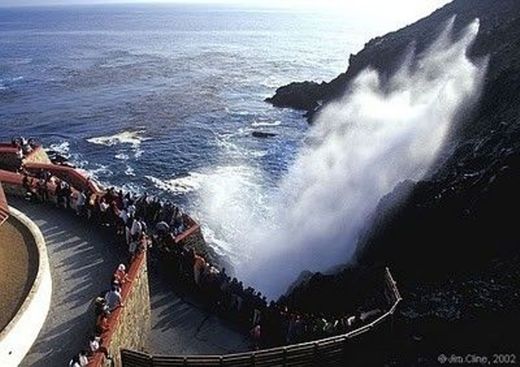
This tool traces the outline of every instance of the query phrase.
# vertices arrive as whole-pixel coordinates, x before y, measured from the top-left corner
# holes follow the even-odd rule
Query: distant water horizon
[[[137,192],[146,192],[175,201],[203,223],[206,237],[220,253],[239,262],[240,244],[229,243],[226,229],[206,225],[208,213],[200,205],[200,190],[217,176],[232,177],[251,185],[256,184],[249,167],[253,167],[267,177],[263,185],[275,185],[292,161],[305,136],[307,123],[300,112],[274,108],[263,101],[280,86],[299,80],[328,81],[347,69],[349,54],[359,51],[366,42],[382,30],[348,25],[340,15],[236,8],[169,5],[165,6],[111,5],[107,6],[73,6],[30,8],[0,8],[0,139],[7,140],[14,136],[37,137],[47,147],[69,156],[71,161],[105,185],[118,187]],[[274,132],[277,136],[267,139],[253,138],[252,131]],[[262,205],[259,197],[252,210]],[[237,213],[237,228],[241,219]]]

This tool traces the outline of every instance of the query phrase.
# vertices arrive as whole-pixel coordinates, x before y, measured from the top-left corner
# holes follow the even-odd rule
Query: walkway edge
[[[0,333],[0,366],[11,367],[18,366],[29,351],[43,326],[50,308],[52,289],[52,283],[49,260],[46,246],[44,238],[38,226],[28,217],[20,211],[10,206],[10,210],[11,216],[23,224],[34,238],[38,253],[38,271],[34,282],[25,300],[17,313],[9,323]]]

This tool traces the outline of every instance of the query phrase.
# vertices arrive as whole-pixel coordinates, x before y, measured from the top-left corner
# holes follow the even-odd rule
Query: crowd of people
[[[166,262],[176,277],[213,311],[230,320],[249,332],[254,348],[260,348],[291,344],[344,333],[359,327],[365,320],[364,314],[325,316],[292,311],[282,303],[267,300],[264,295],[227,274],[226,269],[213,264],[193,247],[185,246],[175,238],[189,227],[190,223],[180,209],[170,201],[162,201],[148,194],[136,195],[111,188],[101,194],[86,190],[78,191],[62,180],[45,171],[34,174],[24,173],[23,183],[29,198],[39,201],[47,201],[53,197],[57,206],[75,211],[77,215],[112,230],[128,250],[128,267],[137,254],[150,248],[150,257],[158,262]],[[102,350],[102,336],[107,330],[111,313],[117,308],[123,306],[121,291],[123,285],[129,280],[126,274],[127,265],[121,263],[114,273],[110,287],[105,293],[96,299],[96,325],[87,347],[70,361],[70,367],[86,366],[91,355]],[[378,316],[373,312],[370,317]]]
[[[292,344],[345,333],[361,326],[368,316],[372,318],[380,314],[379,310],[369,313],[357,312],[351,315],[319,315],[294,311],[289,309],[284,303],[267,300],[266,296],[250,287],[246,287],[243,283],[236,278],[228,275],[225,268],[220,269],[210,263],[192,248],[186,248],[182,246],[168,246],[160,243],[153,248],[160,253],[161,260],[166,262],[174,275],[180,279],[179,283],[191,288],[210,309],[221,316],[230,320],[249,332],[254,348],[261,348]]]
[[[27,139],[23,137],[18,137],[20,138],[13,138],[11,141],[11,145],[16,148],[17,148],[17,156],[19,159],[23,159],[26,155],[31,153],[35,149],[39,146],[34,138]]]

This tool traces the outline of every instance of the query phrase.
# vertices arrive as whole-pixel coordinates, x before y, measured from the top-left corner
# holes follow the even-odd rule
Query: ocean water
[[[254,185],[275,186],[293,160],[304,139],[308,126],[300,112],[274,108],[263,101],[281,85],[298,80],[329,80],[347,68],[348,54],[357,52],[371,37],[383,32],[378,26],[352,26],[339,14],[321,14],[308,12],[196,6],[134,6],[119,6],[24,8],[0,9],[0,140],[6,140],[14,136],[37,137],[47,146],[70,156],[72,161],[102,183],[171,198],[179,203],[203,224],[206,236],[217,250],[236,259],[240,257],[240,244],[232,241],[245,213],[225,213],[230,219],[226,228],[212,227],[209,216],[216,213],[201,206],[201,191],[211,183],[226,192],[228,182],[241,181],[241,186],[257,191]],[[277,133],[274,138],[260,139],[252,137],[253,130]],[[263,198],[259,197],[247,205],[250,211],[261,208]],[[260,174],[263,178],[260,184],[254,177]]]

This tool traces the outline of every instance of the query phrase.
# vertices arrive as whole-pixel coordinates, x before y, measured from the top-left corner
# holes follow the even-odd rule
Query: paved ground
[[[108,288],[112,273],[125,254],[113,243],[110,237],[97,227],[86,224],[69,212],[57,209],[49,205],[37,204],[30,204],[20,199],[9,198],[10,204],[28,215],[40,228],[46,240],[51,268],[53,291],[50,311],[36,342],[24,360],[21,366],[43,367],[66,366],[71,357],[85,346],[94,324],[92,305],[94,297]],[[185,300],[176,293],[174,287],[159,274],[152,270],[150,280],[152,315],[152,332],[149,345],[150,352],[161,354],[212,354],[248,350],[248,341],[243,335],[228,327],[220,320],[192,302]]]
[[[200,305],[188,298],[183,297],[175,291],[175,286],[169,285],[161,276],[150,270],[150,279],[152,314],[152,330],[149,347],[152,354],[158,354],[169,355],[218,354],[247,351],[250,346],[248,339],[241,333],[229,327],[226,322],[209,313]]]
[[[53,291],[50,310],[43,327],[35,343],[22,363],[22,366],[41,367],[66,366],[73,355],[86,346],[86,342],[94,327],[94,315],[92,311],[92,302],[95,296],[109,288],[112,272],[120,261],[119,251],[114,251],[110,238],[96,227],[85,225],[71,213],[59,210],[49,205],[27,203],[22,200],[9,198],[9,203],[29,216],[40,228],[45,238],[50,262]]]

